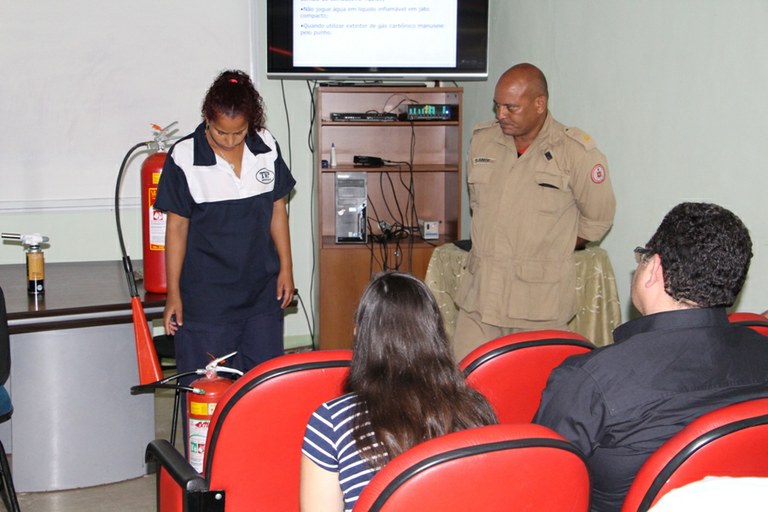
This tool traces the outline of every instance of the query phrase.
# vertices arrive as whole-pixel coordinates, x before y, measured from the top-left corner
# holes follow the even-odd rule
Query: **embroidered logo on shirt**
[[[275,178],[275,173],[271,170],[266,168],[262,168],[256,172],[256,178],[260,183],[265,184],[269,184],[273,182]]]
[[[495,160],[494,158],[486,157],[474,157],[473,159],[473,163],[474,165],[483,164],[489,164],[494,162]]]
[[[591,178],[594,183],[599,184],[604,181],[606,177],[606,173],[604,167],[600,164],[596,164],[593,168],[591,172]]]

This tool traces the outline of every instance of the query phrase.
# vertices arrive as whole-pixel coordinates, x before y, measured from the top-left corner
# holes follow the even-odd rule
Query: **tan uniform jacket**
[[[564,325],[576,312],[575,273],[573,254],[577,236],[592,241],[600,240],[611,226],[615,211],[615,201],[605,158],[589,135],[576,128],[567,128],[548,115],[540,134],[519,159],[513,137],[504,135],[495,121],[477,125],[473,132],[467,169],[472,220],[472,248],[457,297],[457,304],[468,312],[479,312],[484,323],[498,326],[531,329],[546,328],[548,324]]]

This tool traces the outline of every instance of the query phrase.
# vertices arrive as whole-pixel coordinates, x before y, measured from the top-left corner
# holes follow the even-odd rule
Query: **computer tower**
[[[335,173],[335,175],[335,229],[336,243],[365,243],[367,238],[367,220],[366,216],[367,200],[367,172]]]

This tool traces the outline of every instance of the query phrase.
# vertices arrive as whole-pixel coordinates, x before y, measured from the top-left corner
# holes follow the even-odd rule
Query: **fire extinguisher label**
[[[202,473],[203,469],[206,441],[210,420],[196,419],[190,418],[188,423],[189,427],[188,432],[189,436],[188,449],[188,456],[190,465],[198,472]]]
[[[151,209],[156,199],[157,193],[157,187],[152,187],[148,188],[148,207]]]
[[[209,403],[201,402],[190,401],[190,413],[193,415],[203,416],[210,415],[208,412],[209,406],[208,408]]]
[[[149,212],[149,251],[164,251],[165,247],[166,217],[166,213],[154,209],[153,205],[157,195],[157,187],[152,187],[148,189],[149,205],[148,204]]]

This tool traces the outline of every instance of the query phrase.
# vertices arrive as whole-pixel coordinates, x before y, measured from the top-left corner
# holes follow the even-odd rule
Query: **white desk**
[[[125,480],[146,474],[144,453],[147,443],[155,437],[154,395],[130,395],[130,387],[139,383],[129,295],[120,261],[47,264],[46,269],[46,294],[41,302],[27,296],[24,265],[0,265],[0,279],[6,298],[11,336],[11,373],[9,388],[14,407],[9,429],[2,432],[4,446],[13,454],[13,479],[18,492],[30,492],[78,488]],[[145,310],[150,318],[162,313],[163,296],[155,296],[154,302],[145,300]]]

